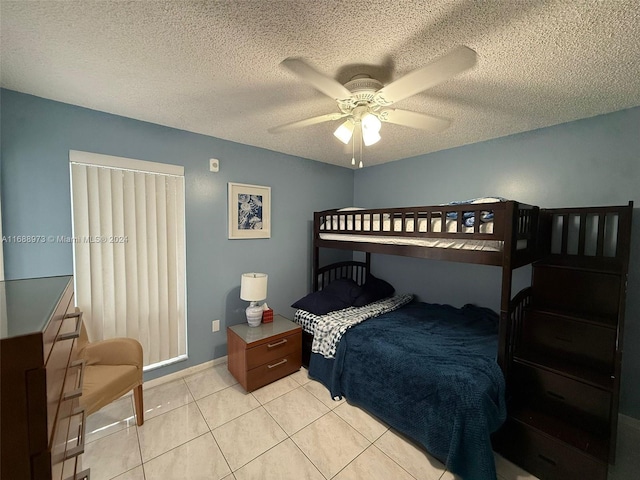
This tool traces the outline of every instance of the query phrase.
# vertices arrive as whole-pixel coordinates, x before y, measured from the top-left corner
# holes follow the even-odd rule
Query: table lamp
[[[249,301],[250,305],[246,309],[246,313],[247,321],[250,327],[256,327],[260,325],[262,317],[263,307],[257,303],[266,299],[267,293],[267,283],[268,275],[264,273],[243,273],[241,279],[241,286],[240,297],[242,300]]]

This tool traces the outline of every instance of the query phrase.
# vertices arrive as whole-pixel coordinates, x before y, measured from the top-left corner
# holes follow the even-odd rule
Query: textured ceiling
[[[267,132],[268,128],[337,110],[336,103],[278,65],[285,57],[301,57],[320,71],[344,83],[357,73],[368,73],[385,84],[423,66],[458,45],[465,45],[478,52],[477,66],[444,83],[393,105],[400,108],[452,119],[452,125],[442,133],[435,134],[383,123],[380,143],[364,149],[364,164],[369,166],[640,105],[640,5],[638,0],[569,0],[405,1],[255,0],[233,1],[1,1],[1,84],[5,88],[76,105],[347,167],[352,156],[332,135],[340,120],[275,135]]]

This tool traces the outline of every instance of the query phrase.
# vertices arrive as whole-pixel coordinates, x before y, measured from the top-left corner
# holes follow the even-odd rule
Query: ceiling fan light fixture
[[[366,147],[374,144],[378,142],[381,138],[379,131],[381,127],[381,122],[378,117],[370,113],[368,113],[363,116],[361,121],[363,141]]]
[[[377,116],[370,113],[366,113],[362,118],[362,125],[363,131],[370,131],[379,132],[381,127],[381,122]]]
[[[365,146],[369,146],[374,144],[378,142],[381,138],[381,137],[377,131],[370,130],[366,130],[363,126],[363,141]]]
[[[354,123],[349,118],[335,130],[334,135],[337,138],[346,145],[349,143],[353,134],[354,127]]]

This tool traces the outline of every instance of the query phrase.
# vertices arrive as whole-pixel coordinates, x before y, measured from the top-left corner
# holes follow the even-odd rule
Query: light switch
[[[218,172],[219,170],[219,160],[214,158],[213,158],[209,160],[210,164],[209,162],[210,171],[213,172]]]

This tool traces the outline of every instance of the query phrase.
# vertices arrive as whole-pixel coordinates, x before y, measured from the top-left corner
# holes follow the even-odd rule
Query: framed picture
[[[234,183],[228,182],[228,205],[229,239],[243,239],[270,238],[270,203],[271,187]]]

